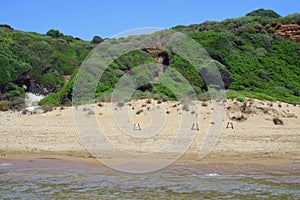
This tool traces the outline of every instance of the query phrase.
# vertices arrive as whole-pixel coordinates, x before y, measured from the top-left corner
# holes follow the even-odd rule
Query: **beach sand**
[[[75,111],[87,110],[84,120],[88,121],[95,118],[112,143],[120,148],[133,152],[154,152],[162,145],[169,142],[172,138],[177,137],[176,131],[180,126],[196,135],[189,148],[180,158],[181,161],[200,163],[229,163],[266,164],[275,165],[300,163],[300,106],[279,102],[273,102],[262,100],[247,99],[243,102],[231,99],[224,102],[217,103],[224,106],[224,113],[216,117],[221,118],[222,124],[215,121],[214,115],[217,111],[212,101],[200,101],[194,102],[189,111],[182,110],[182,104],[178,102],[158,102],[152,99],[151,103],[144,100],[134,100],[121,107],[114,108],[111,103],[101,103],[93,105],[95,110],[89,113],[88,106],[79,106]],[[65,160],[80,160],[92,163],[98,163],[85,147],[79,136],[75,125],[73,108],[69,107],[59,108],[46,113],[19,115],[13,112],[0,112],[0,161],[7,160],[28,160],[38,158],[53,158]],[[210,140],[205,140],[210,127],[219,125],[221,129],[212,143],[216,142],[204,158],[199,157],[199,147]],[[124,129],[143,137],[148,137],[151,139],[137,138],[124,134],[124,130],[116,125],[115,120],[122,119],[123,110],[128,112],[131,119]],[[274,117],[283,120],[284,125],[275,125],[273,121]],[[133,123],[137,123],[141,126],[141,130],[133,130]],[[199,130],[191,130],[193,123],[198,123]],[[162,120],[164,125],[150,126]],[[226,128],[227,124],[232,122],[233,128]],[[135,114],[139,110],[144,110],[139,115]],[[179,141],[186,141],[183,136]],[[111,156],[115,154],[110,151]],[[172,154],[173,152],[163,152]],[[182,120],[183,116],[187,119]],[[153,114],[151,118],[149,113]]]

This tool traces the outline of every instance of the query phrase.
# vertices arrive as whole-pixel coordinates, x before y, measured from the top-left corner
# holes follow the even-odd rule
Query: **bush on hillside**
[[[272,10],[259,9],[254,11],[253,11],[245,15],[248,16],[257,16],[269,18],[277,18],[281,17],[281,16]]]

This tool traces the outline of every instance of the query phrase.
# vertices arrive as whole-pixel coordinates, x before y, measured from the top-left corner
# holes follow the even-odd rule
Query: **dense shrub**
[[[25,103],[24,98],[20,97],[17,97],[10,99],[8,106],[9,106],[9,109],[14,110],[20,111],[24,109],[25,107]]]
[[[92,40],[92,43],[95,44],[99,44],[104,41],[100,36],[94,36]]]
[[[54,106],[51,104],[46,104],[42,106],[42,108],[45,113],[48,112],[52,111]]]
[[[257,16],[271,18],[278,18],[281,16],[272,10],[259,9],[254,11],[253,11],[245,15],[248,16]]]
[[[59,30],[50,29],[52,30],[50,30],[45,34],[51,36],[53,38],[58,38],[64,36]]]
[[[8,101],[6,100],[1,100],[0,103],[0,111],[8,111],[9,110]]]

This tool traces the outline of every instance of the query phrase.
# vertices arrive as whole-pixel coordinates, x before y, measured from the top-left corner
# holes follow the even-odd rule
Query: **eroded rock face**
[[[52,91],[44,87],[43,87],[34,80],[30,75],[31,74],[22,74],[15,82],[17,85],[22,86],[25,90],[25,92],[30,92],[36,94],[47,95],[51,93]]]
[[[170,59],[168,54],[165,50],[161,49],[153,48],[143,48],[145,49],[141,49],[144,51],[154,58],[158,63],[163,65],[168,66],[170,62]]]
[[[287,39],[291,40],[295,42],[300,43],[300,25],[298,24],[289,24],[287,25],[282,25],[276,30],[276,34],[277,34]]]
[[[267,28],[272,30],[278,35],[294,42],[300,43],[300,23],[294,24],[284,24],[284,25],[273,23],[275,24],[268,25]]]

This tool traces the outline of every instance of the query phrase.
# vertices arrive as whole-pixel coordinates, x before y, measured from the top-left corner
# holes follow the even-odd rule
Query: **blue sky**
[[[66,35],[70,35],[87,40],[91,40],[94,35],[98,35],[102,37],[110,37],[121,32],[135,28],[150,27],[169,28],[178,25],[186,25],[198,23],[208,20],[220,21],[229,18],[234,18],[242,16],[249,12],[260,8],[271,9],[283,16],[297,12],[300,12],[300,5],[299,0],[210,0],[206,1],[196,0],[185,0],[181,1],[175,0],[150,0],[146,1],[140,0],[126,0],[122,1],[112,0],[86,0],[82,1],[66,0],[46,0],[42,1],[36,0],[1,0],[0,24],[8,24],[18,30],[46,33],[50,29],[57,29]]]

